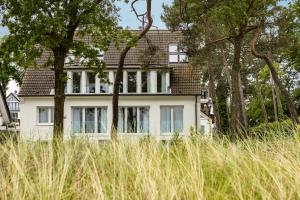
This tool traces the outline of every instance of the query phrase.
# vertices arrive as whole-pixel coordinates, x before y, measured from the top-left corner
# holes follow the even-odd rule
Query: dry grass
[[[76,140],[65,142],[60,150],[61,154],[55,167],[53,163],[52,144],[38,143],[24,143],[14,144],[9,142],[0,146],[0,199],[300,199],[300,144],[292,138],[288,139],[274,139],[267,141],[250,140],[242,142],[232,143],[225,140],[216,140],[201,138],[196,139],[190,139],[167,146],[152,140],[148,141],[121,141],[117,144],[106,143],[100,144]]]

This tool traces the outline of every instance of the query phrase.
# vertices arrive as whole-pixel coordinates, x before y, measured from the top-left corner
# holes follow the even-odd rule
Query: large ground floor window
[[[149,133],[149,107],[120,107],[119,109],[118,128],[118,132],[121,133]]]
[[[72,132],[75,133],[107,133],[107,108],[105,107],[73,107],[72,110]]]
[[[183,132],[183,106],[161,106],[160,115],[160,125],[161,133],[173,133],[177,132],[179,133]]]

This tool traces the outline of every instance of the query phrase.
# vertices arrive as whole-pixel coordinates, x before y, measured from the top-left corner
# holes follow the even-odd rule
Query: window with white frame
[[[169,44],[169,62],[172,63],[183,63],[188,62],[188,57],[186,52],[187,52],[186,48],[181,47],[177,44],[173,43],[174,44]]]
[[[100,84],[100,93],[109,93],[109,74],[108,72],[104,72],[103,77],[101,77]]]
[[[136,93],[137,91],[137,72],[128,71],[127,74],[127,92],[130,93]]]
[[[166,93],[167,91],[167,79],[166,72],[158,71],[157,72],[157,92],[160,93]]]
[[[87,72],[86,85],[86,89],[87,93],[95,93],[95,74],[92,72]]]
[[[120,107],[119,110],[118,128],[118,132],[121,133],[149,133],[149,107]]]
[[[81,72],[73,72],[72,84],[73,86],[72,92],[75,93],[80,93],[81,91]]]
[[[53,124],[54,120],[54,108],[52,107],[39,107],[37,108],[38,120],[38,124]]]
[[[147,71],[141,73],[142,78],[141,79],[142,83],[141,81],[141,87],[142,87],[141,89],[142,93],[149,93],[151,92],[150,83],[150,72],[145,72]]]
[[[72,110],[72,132],[75,133],[107,133],[107,108],[105,107],[73,107]]]
[[[183,130],[183,106],[161,106],[160,113],[160,125],[161,133],[174,133],[176,132],[181,133]]]

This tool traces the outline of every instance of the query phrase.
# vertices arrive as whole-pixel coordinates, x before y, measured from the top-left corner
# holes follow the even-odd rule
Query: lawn
[[[294,136],[285,137],[275,137],[264,140],[258,139],[250,139],[242,141],[232,142],[225,139],[216,139],[197,137],[174,141],[170,144],[166,144],[150,139],[139,141],[122,140],[115,144],[111,143],[93,143],[80,139],[66,141],[60,148],[60,156],[54,166],[51,144],[38,142],[33,143],[27,142],[21,142],[17,144],[10,142],[0,145],[1,170],[0,175],[0,199],[300,199],[300,144]]]

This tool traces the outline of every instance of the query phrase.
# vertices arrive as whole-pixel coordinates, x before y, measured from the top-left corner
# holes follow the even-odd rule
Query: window
[[[181,48],[183,47],[178,46],[178,44],[169,44],[169,62],[172,63],[183,63],[188,62],[188,57],[186,53],[187,52],[186,48]]]
[[[81,72],[73,72],[73,85],[72,83],[73,87],[73,93],[80,93],[81,91]]]
[[[122,73],[120,81],[119,90],[120,93],[123,93],[123,73]],[[116,72],[114,72],[114,77],[116,80]]]
[[[158,70],[157,75],[157,92],[160,93],[165,93],[167,92],[166,79],[166,73],[164,72],[159,72]]]
[[[142,93],[149,93],[150,91],[150,73],[148,72],[142,72],[142,81],[141,85],[142,89]]]
[[[136,93],[137,91],[137,73],[135,72],[128,72],[127,77],[128,91],[127,89],[128,93]]]
[[[107,108],[105,107],[95,107],[97,108],[91,107],[75,107],[73,108],[72,109],[72,132],[75,133],[106,133],[107,131]]]
[[[100,84],[100,93],[109,93],[109,74],[108,72],[104,72],[104,77],[101,77]]]
[[[38,124],[53,124],[54,120],[54,108],[52,107],[39,107],[38,110]]]
[[[160,118],[161,124],[160,123],[161,128],[161,133],[168,133],[179,132],[179,133],[183,131],[183,106],[161,106],[161,115],[160,113],[161,120]]]
[[[87,72],[86,87],[87,85],[87,93],[95,93],[95,74],[92,72]]]
[[[119,133],[149,133],[149,108],[147,107],[120,107],[119,110],[118,130]]]

